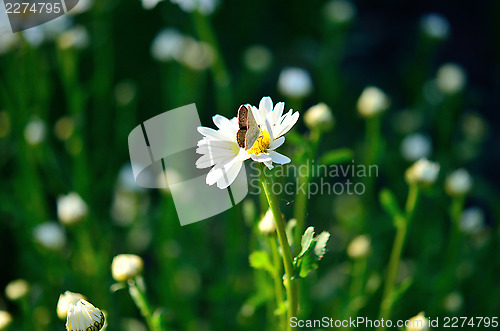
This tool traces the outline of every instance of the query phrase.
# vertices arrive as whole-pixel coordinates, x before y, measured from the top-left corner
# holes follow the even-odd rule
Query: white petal
[[[230,127],[231,125],[230,121],[225,117],[221,115],[216,115],[212,118],[214,123],[219,129],[223,130],[222,129]]]
[[[273,113],[273,124],[279,123],[278,122],[281,117],[283,113],[284,107],[284,102],[280,102],[275,105]]]
[[[214,165],[217,163],[215,159],[209,154],[205,154],[198,159],[195,164],[198,169],[206,168]]]
[[[282,136],[277,139],[272,141],[271,142],[269,148],[271,151],[276,149],[280,147],[285,141],[285,138],[286,137]]]
[[[275,135],[277,137],[283,136],[285,134],[295,125],[299,117],[299,114],[300,113],[296,112],[292,115],[288,115],[290,114],[289,112],[287,115],[283,120],[283,121],[278,130],[276,130]]]
[[[241,162],[236,162],[229,168],[222,178],[217,181],[217,184],[218,188],[223,189],[227,188],[230,184],[231,185],[239,173],[241,169],[243,163]]]
[[[269,154],[263,153],[261,153],[257,155],[252,154],[254,155],[251,156],[252,160],[259,162],[268,162],[272,160],[271,156]]]
[[[268,161],[270,162],[264,162],[264,165],[270,170],[271,170],[275,167],[272,165],[272,161]]]
[[[270,122],[266,119],[265,124],[266,124],[266,128],[269,134],[270,134],[270,138],[272,142],[274,139],[274,137],[273,128]]]
[[[280,164],[285,164],[290,162],[292,160],[286,156],[281,154],[274,151],[270,151],[269,154],[271,157],[273,162]]]

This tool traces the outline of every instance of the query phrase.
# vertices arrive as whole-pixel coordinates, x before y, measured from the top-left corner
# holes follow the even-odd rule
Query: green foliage
[[[250,264],[253,268],[263,270],[265,270],[271,273],[275,272],[274,271],[274,268],[272,264],[269,256],[267,252],[263,251],[256,251],[252,253],[251,253],[249,257]]]
[[[354,156],[354,153],[351,149],[347,148],[343,148],[339,149],[331,150],[327,152],[320,157],[320,163],[326,165],[330,165],[343,163],[348,162],[352,160]]]
[[[328,242],[330,235],[328,232],[324,231],[319,236],[314,237],[314,227],[308,227],[305,231],[302,237],[301,246],[301,251],[294,259],[294,267],[297,275],[303,278],[307,277],[311,271],[315,270],[318,266],[318,262],[322,259],[326,251],[326,246]]]

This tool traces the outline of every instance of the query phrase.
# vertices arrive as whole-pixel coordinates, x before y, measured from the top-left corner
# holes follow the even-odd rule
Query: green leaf
[[[316,242],[316,244],[314,248],[314,252],[317,260],[321,260],[323,257],[326,251],[326,246],[330,237],[330,233],[325,231],[322,232],[322,233],[315,238]]]
[[[249,257],[249,261],[251,266],[256,269],[265,270],[270,271],[268,272],[273,273],[274,269],[270,261],[269,255],[264,251],[256,251],[252,253],[251,253]]]
[[[379,199],[382,207],[386,212],[393,220],[396,226],[398,222],[402,219],[404,220],[404,217],[397,200],[393,192],[386,188],[385,188],[380,192]]]
[[[326,165],[330,165],[344,163],[352,160],[354,155],[353,151],[351,149],[345,148],[340,148],[342,149],[338,149],[329,151],[322,155],[320,159],[320,163]]]
[[[317,268],[318,266],[315,259],[312,255],[313,254],[307,254],[298,260],[299,277],[303,278],[307,277],[309,273]]]
[[[312,243],[314,234],[314,227],[308,227],[305,231],[302,237],[301,244],[302,249],[298,256],[295,258],[299,259],[308,251]]]

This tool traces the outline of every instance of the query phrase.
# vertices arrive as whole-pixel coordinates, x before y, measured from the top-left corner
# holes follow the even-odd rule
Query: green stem
[[[397,231],[392,250],[387,271],[385,286],[382,299],[379,317],[379,321],[383,318],[385,320],[390,319],[392,306],[394,301],[394,288],[396,284],[397,277],[402,253],[404,248],[407,232],[417,204],[419,195],[419,191],[418,186],[414,184],[410,184],[406,206],[406,213],[404,222],[396,222]],[[377,330],[385,330],[385,327],[381,327]]]
[[[138,283],[137,279],[129,280],[129,292],[135,304],[139,309],[147,324],[150,331],[162,331],[163,329],[160,322],[160,318],[155,318],[152,312],[152,310],[141,284]]]
[[[298,305],[298,296],[296,280],[294,278],[294,273],[292,259],[292,253],[285,230],[285,225],[277,198],[271,191],[272,180],[263,175],[262,183],[270,208],[274,216],[275,223],[278,237],[282,251],[283,261],[286,276],[285,285],[287,294],[288,314],[288,322],[291,317],[297,317]],[[261,163],[261,171],[263,174],[264,167]],[[288,328],[290,328],[290,324],[287,324]]]
[[[282,278],[281,273],[282,275],[282,270],[279,252],[276,240],[273,235],[273,237],[269,238],[272,254],[274,269],[273,279],[274,281],[276,301],[276,309],[279,311],[284,300],[284,295]],[[287,323],[286,314],[280,312],[280,321],[282,326],[282,330],[287,330]]]

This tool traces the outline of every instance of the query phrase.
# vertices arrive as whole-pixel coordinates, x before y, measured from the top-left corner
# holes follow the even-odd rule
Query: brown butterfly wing
[[[249,110],[248,109],[245,105],[241,105],[238,110],[238,117],[237,115],[238,120],[238,124],[240,129],[247,129],[248,115]]]
[[[241,129],[237,131],[237,138],[236,136],[237,142],[240,148],[244,148],[245,146],[245,139],[247,131],[246,129]]]

